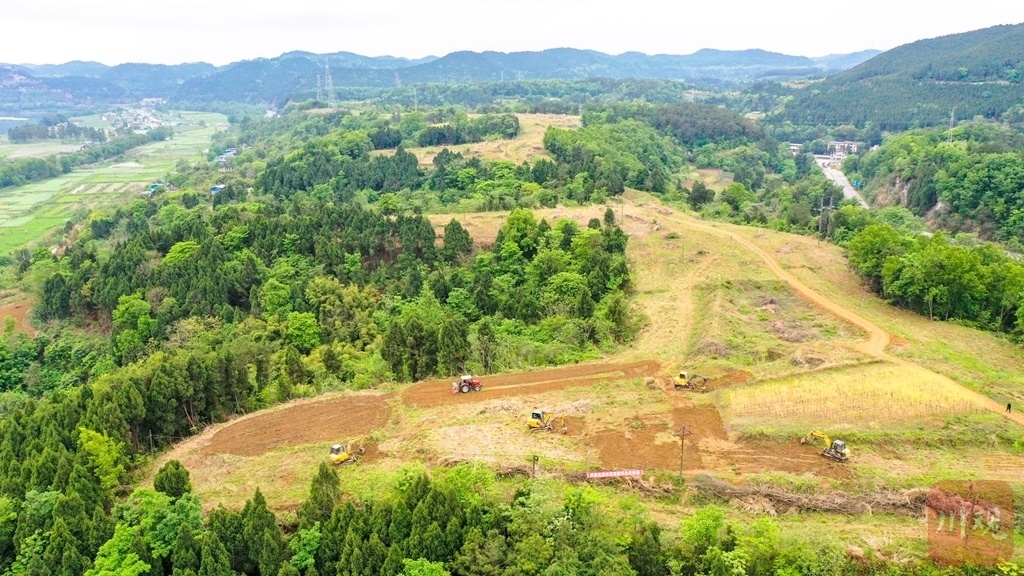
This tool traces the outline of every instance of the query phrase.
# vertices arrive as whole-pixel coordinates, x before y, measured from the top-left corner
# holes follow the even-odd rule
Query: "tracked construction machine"
[[[557,429],[564,434],[567,430],[565,415],[557,416],[550,412],[539,410],[534,410],[531,414],[530,418],[527,422],[527,426],[531,432],[544,431],[552,431]]]
[[[349,464],[357,462],[357,454],[362,455],[365,451],[363,444],[363,438],[361,437],[351,441],[347,444],[333,444],[330,450],[330,460],[333,465]]]
[[[838,439],[834,440],[830,439],[825,433],[818,431],[812,431],[800,440],[800,444],[812,444],[816,442],[823,446],[821,456],[840,462],[846,462],[849,457],[849,450],[844,441]]]
[[[700,392],[707,392],[707,383],[709,378],[698,374],[690,375],[685,371],[680,371],[679,376],[674,379],[674,388],[677,390],[692,390]]]

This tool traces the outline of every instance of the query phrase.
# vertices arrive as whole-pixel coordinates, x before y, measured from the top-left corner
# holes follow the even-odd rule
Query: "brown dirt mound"
[[[660,372],[660,365],[652,360],[627,364],[596,364],[580,365],[522,373],[480,377],[484,388],[480,391],[463,394],[451,394],[451,380],[432,380],[411,385],[402,393],[402,400],[407,405],[419,407],[432,407],[458,402],[478,402],[497,398],[517,396],[526,393],[537,393],[591,385],[603,382],[639,378]]]
[[[245,456],[256,456],[284,446],[307,444],[317,442],[335,442],[346,441],[351,437],[370,433],[387,424],[392,409],[386,404],[391,395],[381,396],[342,396],[309,403],[301,403],[239,420],[218,430],[207,445],[202,448],[204,454],[231,454]],[[375,449],[368,446],[366,451],[375,453]]]
[[[709,383],[709,389],[717,389],[740,384],[747,382],[753,376],[750,372],[743,370],[739,370],[727,374],[723,376],[712,379]]]
[[[565,419],[565,434],[575,436],[583,434],[585,430],[585,417],[581,416],[567,416]]]
[[[678,440],[666,424],[649,422],[639,419],[626,420],[619,428],[600,430],[591,438],[598,450],[601,463],[605,469],[650,469],[654,468],[668,470],[678,469],[680,448]],[[699,455],[696,450],[688,450],[685,455],[684,467],[702,467]]]
[[[734,472],[741,473],[758,473],[768,471],[776,471],[797,474],[811,473],[817,476],[841,479],[852,479],[854,475],[850,468],[850,463],[836,462],[820,456],[820,450],[812,446],[801,445],[795,442],[791,443],[755,440],[744,440],[722,454]]]
[[[616,469],[631,468],[678,470],[680,447],[677,432],[685,426],[687,433],[683,467],[688,470],[703,469],[705,464],[702,458],[702,441],[709,438],[725,440],[727,435],[719,413],[713,405],[676,407],[672,413],[672,425],[650,419],[635,418],[626,421],[618,428],[602,430],[593,435],[593,442],[598,450],[603,467]]]
[[[685,427],[691,435],[687,437],[687,442],[696,444],[700,440],[704,438],[716,438],[725,439],[727,436],[725,428],[718,410],[713,405],[702,405],[687,407],[677,407],[672,412],[672,420],[675,431]]]
[[[31,324],[28,318],[28,314],[31,309],[31,301],[21,301],[0,306],[0,328],[5,318],[10,317],[14,318],[15,322],[15,330],[34,337],[38,332]]]

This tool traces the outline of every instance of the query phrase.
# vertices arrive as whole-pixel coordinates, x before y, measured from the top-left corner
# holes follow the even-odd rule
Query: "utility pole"
[[[684,464],[683,466],[684,459],[685,437],[694,434],[688,427],[683,425],[677,433],[680,439],[680,455],[679,478],[681,484],[684,480],[683,471],[684,473]]]
[[[531,478],[535,478],[537,462],[539,461],[539,457],[537,455],[533,455],[532,458],[532,469]]]

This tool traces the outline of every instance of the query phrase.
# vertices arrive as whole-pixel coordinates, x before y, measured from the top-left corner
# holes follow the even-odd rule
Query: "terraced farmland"
[[[152,143],[129,152],[125,158],[103,165],[80,169],[56,178],[0,191],[0,254],[8,254],[21,245],[43,238],[66,223],[76,211],[112,205],[141,192],[149,183],[162,180],[180,159],[199,159],[216,128],[225,118],[220,114],[186,112],[181,114],[186,125],[176,129],[175,136],[169,141]]]

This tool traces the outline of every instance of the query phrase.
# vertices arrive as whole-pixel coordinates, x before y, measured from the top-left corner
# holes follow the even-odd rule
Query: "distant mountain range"
[[[388,56],[369,57],[347,52],[316,54],[295,51],[269,58],[242,61],[220,67],[200,62],[179,65],[125,64],[110,67],[96,62],[75,61],[56,65],[0,65],[0,107],[11,108],[48,98],[57,102],[80,103],[125,102],[153,96],[174,101],[230,101],[279,104],[295,96],[314,94],[318,80],[325,85],[325,64],[329,62],[333,84],[337,87],[383,88],[412,83],[488,82],[548,79],[625,78],[740,82],[758,79],[809,77],[847,68],[878,54],[877,50],[811,59],[758,50],[728,51],[705,49],[689,55],[647,55],[634,52],[612,55],[586,50],[562,48],[535,52],[455,52],[440,58],[405,59]]]
[[[869,121],[882,129],[900,130],[915,126],[941,125],[947,122],[952,112],[955,118],[998,117],[1012,108],[1024,105],[1024,24],[1005,25],[918,41],[897,47],[794,93],[781,115],[782,119],[804,124],[850,124],[862,126]]]

